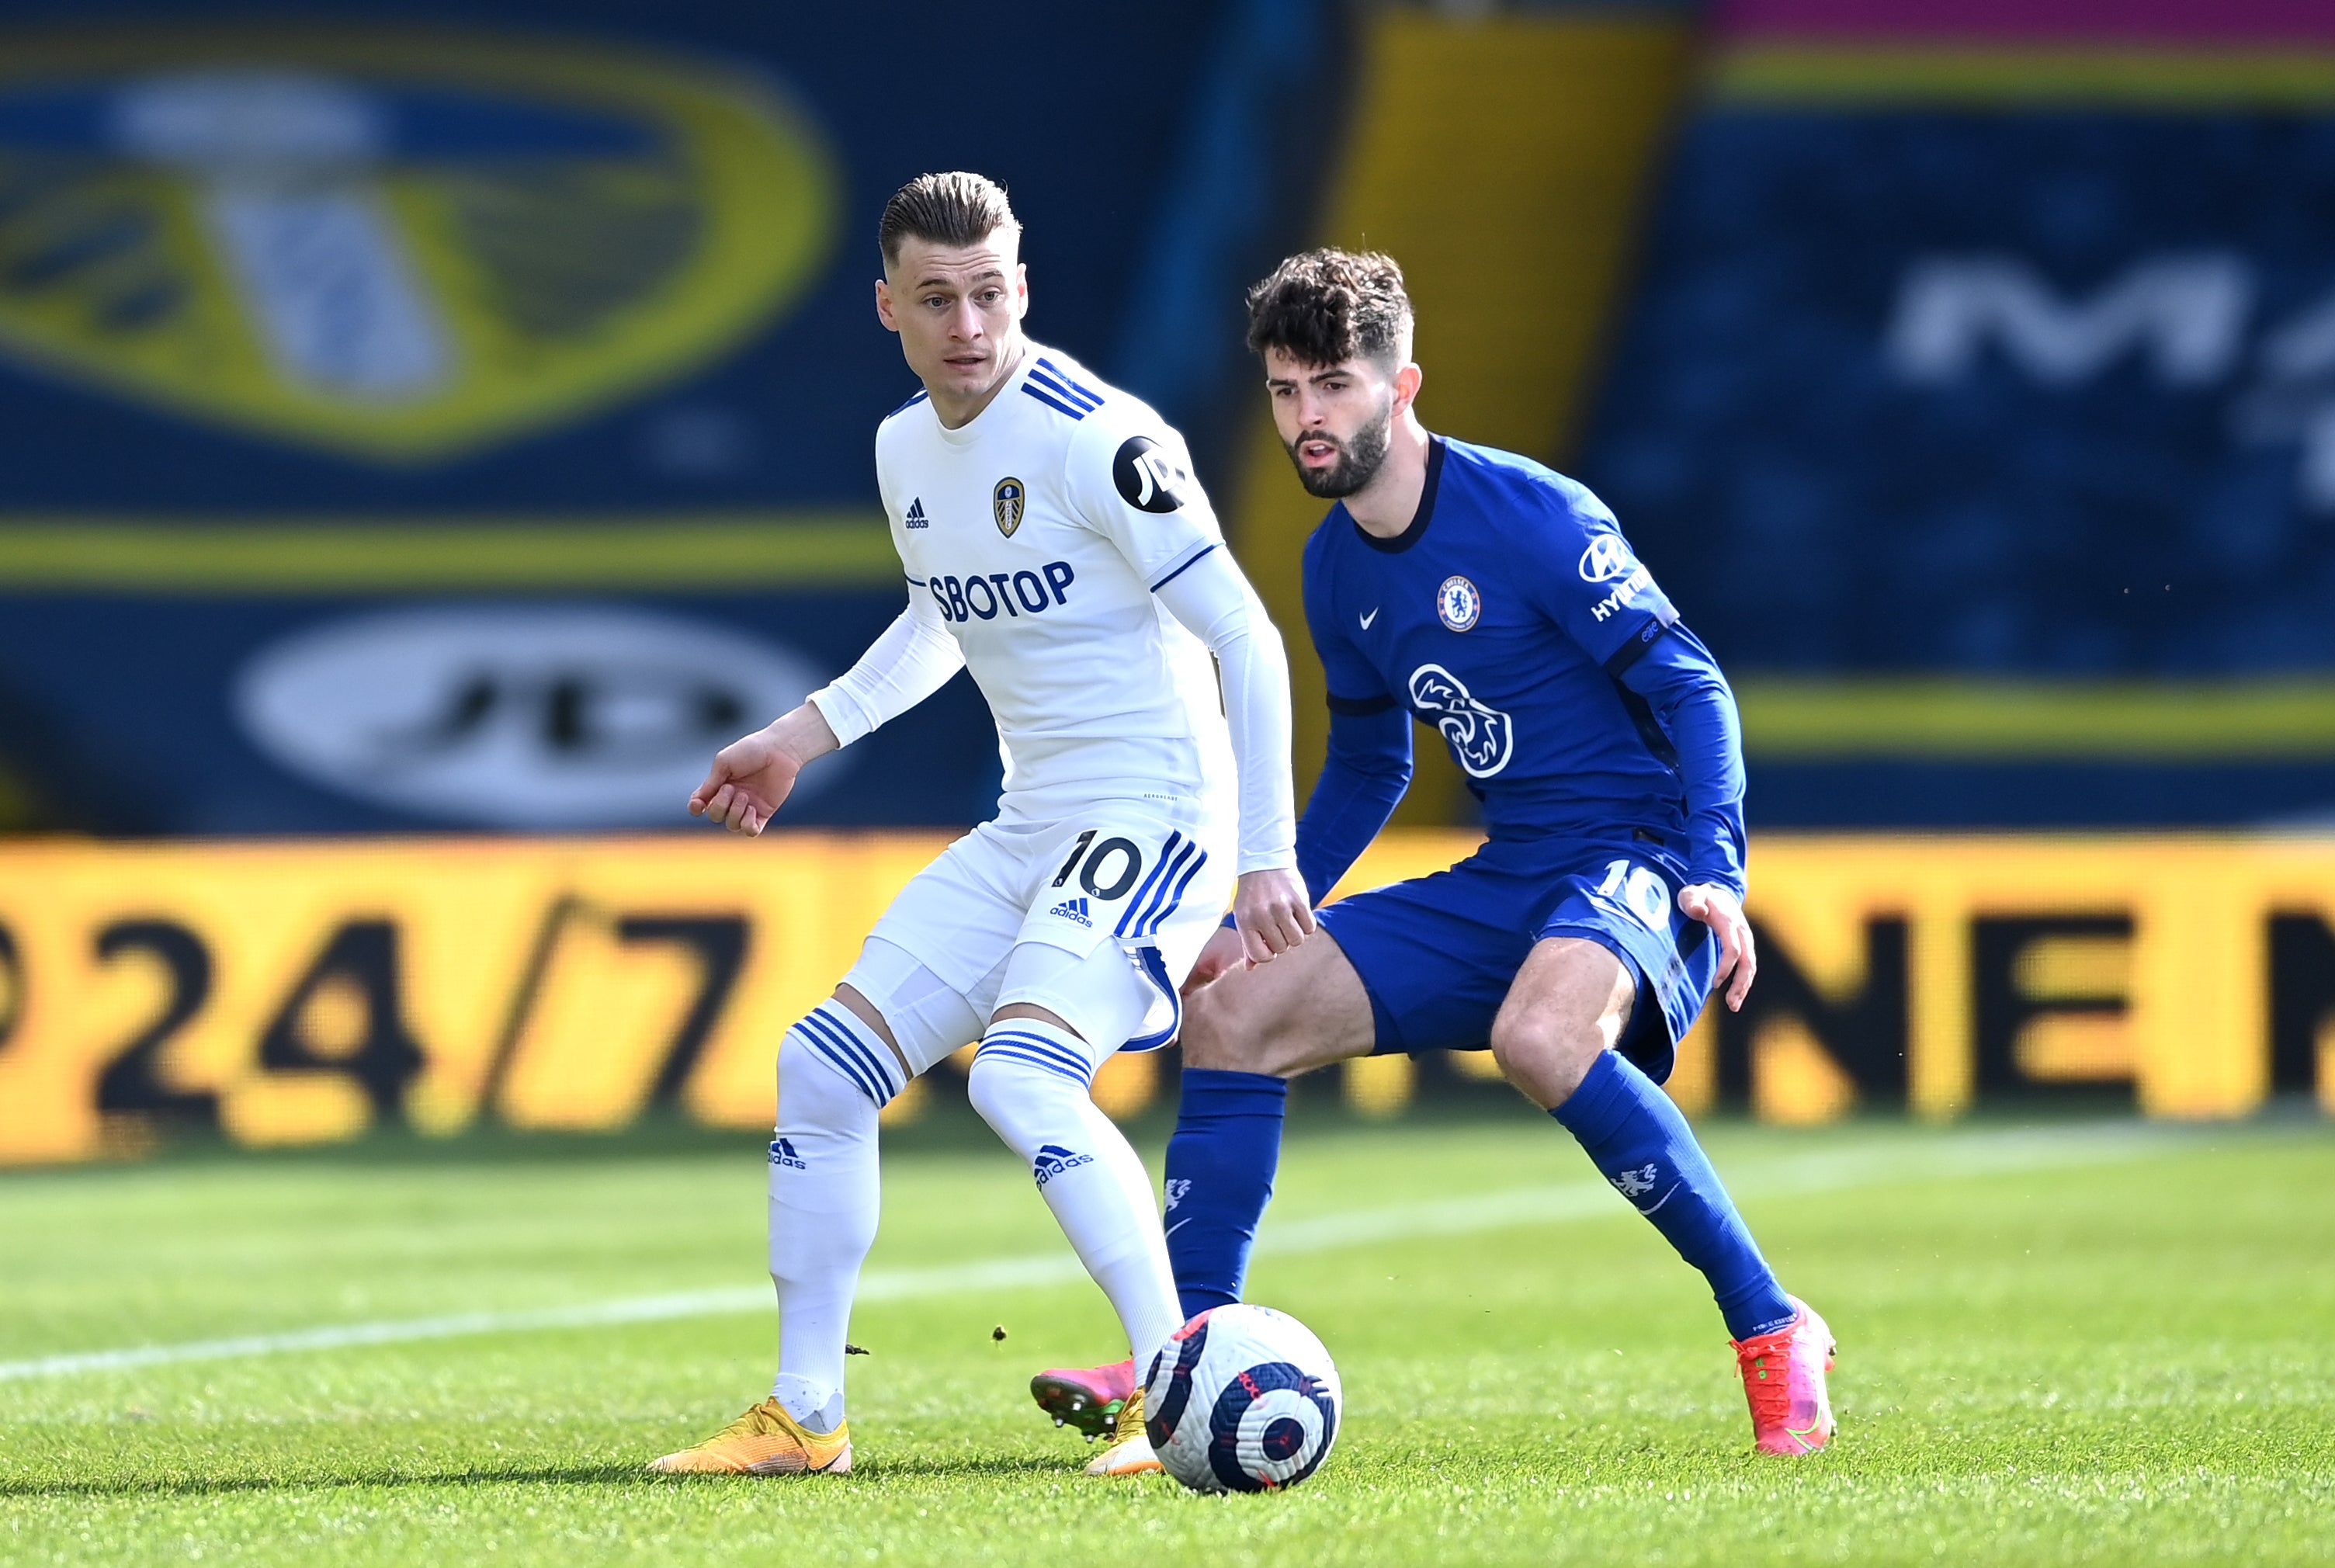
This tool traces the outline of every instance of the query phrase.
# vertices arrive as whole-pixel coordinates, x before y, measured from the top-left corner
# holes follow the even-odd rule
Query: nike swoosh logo
[[[1380,607],[1374,607],[1372,611],[1360,617],[1360,623],[1362,630],[1369,630],[1380,611]]]
[[[1189,1222],[1191,1216],[1187,1216],[1186,1218],[1178,1221],[1175,1224],[1168,1226],[1163,1233],[1163,1239],[1167,1236],[1173,1234],[1175,1231]]]

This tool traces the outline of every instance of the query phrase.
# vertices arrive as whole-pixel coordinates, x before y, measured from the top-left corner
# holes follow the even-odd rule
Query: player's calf
[[[1238,1300],[1256,1229],[1273,1190],[1290,1075],[1370,1050],[1375,1033],[1370,1002],[1353,966],[1325,930],[1263,965],[1234,968],[1188,998],[1182,1041],[1185,1058],[1177,1125],[1167,1159],[1167,1241],[1184,1317]]]
[[[1085,1267],[1118,1311],[1135,1355],[1148,1355],[1180,1324],[1148,1173],[1122,1134],[1092,1102],[1089,1092],[1096,1060],[1091,1046],[1060,1020],[1001,1013],[983,1036],[966,1085],[970,1101],[1003,1140],[1029,1164],[1035,1184]]]

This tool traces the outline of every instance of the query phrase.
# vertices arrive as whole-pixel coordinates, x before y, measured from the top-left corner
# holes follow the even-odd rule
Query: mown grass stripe
[[[668,1293],[563,1307],[389,1320],[178,1343],[69,1352],[0,1363],[0,1381],[499,1334],[666,1321],[770,1310],[770,1287],[756,1285]],[[1984,1175],[2098,1163],[2159,1152],[2183,1133],[2134,1125],[2088,1128],[2018,1129],[1950,1135],[1917,1150],[1889,1144],[1733,1165],[1729,1182],[1739,1196],[1778,1196],[1845,1190],[1903,1180]],[[1269,1256],[1298,1255],[1415,1237],[1456,1235],[1530,1225],[1626,1216],[1630,1212],[1602,1182],[1575,1181],[1377,1208],[1268,1225],[1257,1250]],[[1065,1252],[922,1268],[882,1270],[863,1276],[858,1299],[863,1303],[1067,1283],[1085,1277],[1076,1257]]]

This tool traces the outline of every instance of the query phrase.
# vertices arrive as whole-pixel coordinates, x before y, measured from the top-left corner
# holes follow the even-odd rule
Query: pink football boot
[[[1032,1378],[1031,1387],[1033,1399],[1060,1425],[1072,1426],[1091,1441],[1112,1432],[1117,1415],[1137,1390],[1135,1365],[1131,1359],[1088,1370],[1051,1370]]]
[[[1825,1376],[1835,1365],[1836,1342],[1827,1326],[1811,1309],[1794,1296],[1797,1317],[1783,1329],[1731,1343],[1736,1351],[1754,1427],[1757,1449],[1765,1453],[1795,1456],[1814,1452],[1829,1442],[1835,1428]]]

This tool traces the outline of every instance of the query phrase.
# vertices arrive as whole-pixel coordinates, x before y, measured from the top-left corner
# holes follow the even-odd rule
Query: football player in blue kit
[[[1308,491],[1334,502],[1303,552],[1303,603],[1332,711],[1326,763],[1297,829],[1298,869],[1317,905],[1380,830],[1410,782],[1413,720],[1439,731],[1480,804],[1488,842],[1450,870],[1353,895],[1317,912],[1323,939],[1252,963],[1229,929],[1206,947],[1188,983],[1181,1111],[1166,1165],[1169,1253],[1186,1314],[1239,1300],[1254,1234],[1272,1192],[1289,1077],[1361,1054],[1489,1048],[1506,1078],[1577,1139],[1601,1173],[1709,1281],[1737,1353],[1760,1451],[1807,1454],[1829,1441],[1832,1337],[1822,1319],[1782,1289],[1687,1123],[1662,1089],[1677,1045],[1715,990],[1739,1009],[1756,973],[1752,935],[1745,918],[1744,777],[1734,699],[1721,673],[1589,489],[1527,458],[1430,433],[1419,421],[1410,305],[1396,264],[1383,256],[1319,250],[1293,256],[1249,294],[1249,345],[1262,356],[1276,428]],[[1096,1430],[1131,1387],[1132,1367],[1042,1373],[1032,1392],[1056,1418]]]

